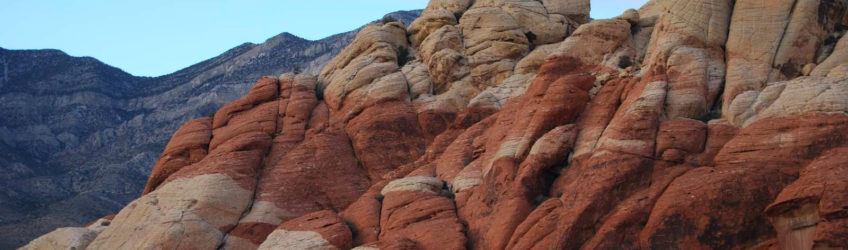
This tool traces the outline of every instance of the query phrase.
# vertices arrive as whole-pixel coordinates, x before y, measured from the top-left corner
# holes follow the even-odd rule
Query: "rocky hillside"
[[[95,249],[639,249],[848,249],[848,100],[848,36],[842,36],[848,21],[848,1],[748,0],[653,0],[639,10],[630,10],[613,19],[589,21],[589,0],[433,0],[409,27],[389,20],[368,26],[319,73],[262,77],[245,96],[218,109],[213,117],[190,120],[175,133],[156,163],[142,195],[115,215],[86,227],[60,228],[31,242],[25,249],[68,247]]]
[[[247,93],[255,79],[263,75],[278,75],[300,66],[304,72],[317,72],[354,39],[357,31],[351,31],[312,42],[284,32],[260,44],[246,43],[215,57],[169,75],[154,78],[136,77],[91,58],[72,57],[58,50],[0,50],[0,161],[0,249],[18,247],[38,236],[59,227],[80,225],[106,214],[114,213],[140,195],[157,156],[165,147],[170,137],[185,121],[210,115],[217,109]],[[420,11],[390,13],[395,18],[410,24]]]

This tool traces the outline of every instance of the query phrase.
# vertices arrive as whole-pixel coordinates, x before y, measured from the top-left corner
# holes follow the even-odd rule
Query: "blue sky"
[[[217,55],[244,42],[259,43],[282,32],[289,32],[308,39],[318,39],[334,34],[354,29],[389,12],[400,10],[423,9],[428,0],[183,0],[0,0],[0,43],[0,47],[8,49],[33,49],[52,48],[62,50],[73,56],[91,56],[138,76],[155,76],[167,74]],[[637,8],[648,0],[592,0],[592,18],[606,18],[618,15],[628,8]]]

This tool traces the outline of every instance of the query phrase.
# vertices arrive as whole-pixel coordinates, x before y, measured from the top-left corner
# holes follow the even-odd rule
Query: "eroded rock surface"
[[[848,22],[845,1],[695,1],[655,0],[612,19],[588,21],[588,1],[433,0],[409,29],[390,19],[364,28],[352,43],[316,77],[308,74],[261,78],[249,95],[220,109],[212,120],[193,120],[176,133],[151,177],[151,190],[122,211],[89,247],[95,249],[196,246],[201,249],[666,249],[786,249],[846,248],[846,148],[848,141],[848,80],[840,71],[845,68],[843,28]]]

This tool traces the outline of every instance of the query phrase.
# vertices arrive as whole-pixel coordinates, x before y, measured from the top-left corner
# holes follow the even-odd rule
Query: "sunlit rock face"
[[[309,40],[284,32],[257,43],[243,43],[216,56],[166,75],[156,77],[134,76],[90,57],[74,57],[57,50],[12,50],[0,48],[0,170],[0,189],[6,190],[0,199],[0,249],[16,248],[59,227],[78,226],[106,214],[115,213],[140,195],[148,193],[162,181],[162,177],[201,158],[211,137],[202,135],[206,125],[187,121],[211,118],[217,109],[245,95],[259,78],[266,75],[277,76],[295,69],[314,75],[319,74],[325,65],[353,41],[359,29],[316,40]],[[408,25],[421,14],[419,10],[393,12],[388,15]]]
[[[87,247],[91,249],[151,248],[252,249],[738,249],[746,248],[807,249],[846,248],[848,193],[845,150],[848,145],[848,82],[844,74],[846,3],[841,1],[788,1],[765,4],[755,1],[690,1],[656,0],[611,19],[588,21],[588,1],[444,1],[433,1],[408,28],[389,19],[369,26],[317,76],[305,74],[261,78],[247,95],[221,108],[213,118],[189,121],[174,136],[152,175],[147,193],[129,205]],[[86,233],[56,232],[43,237],[76,242],[89,238]]]

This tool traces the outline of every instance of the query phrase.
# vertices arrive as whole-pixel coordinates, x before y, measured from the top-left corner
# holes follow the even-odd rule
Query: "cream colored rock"
[[[111,224],[111,220],[106,218],[101,218],[93,222],[88,226],[86,228],[94,231],[98,234],[102,232]]]
[[[657,4],[655,0],[651,0],[640,8],[638,12],[640,18],[637,24],[630,29],[636,31],[632,39],[635,53],[633,62],[642,62],[646,55],[654,30],[654,28],[660,15],[662,10],[661,5]]]
[[[564,41],[554,53],[560,56],[567,56],[579,59],[583,65],[590,65],[617,64],[621,56],[626,56],[626,51],[630,51],[629,46],[631,38],[631,32],[630,25],[627,21],[618,19],[609,19],[607,20],[597,20],[591,23],[580,26],[575,32]],[[618,52],[618,56],[613,56]]]
[[[522,95],[526,92],[527,85],[535,78],[536,74],[515,74],[504,80],[502,84],[498,86],[488,88],[473,98],[468,105],[470,107],[476,107],[491,108],[497,110],[503,106],[509,98]]]
[[[432,56],[441,50],[450,49],[459,52],[464,52],[464,48],[462,42],[462,36],[458,27],[453,25],[446,25],[432,31],[432,33],[425,38],[419,46],[416,46],[421,57],[425,64],[427,64]]]
[[[362,103],[363,105],[368,102],[372,102],[384,100],[407,98],[408,88],[408,83],[402,72],[396,72],[377,78],[370,84],[357,89],[349,93],[350,102],[355,103]]]
[[[283,218],[295,218],[301,215],[301,214],[279,208],[274,202],[258,200],[260,201],[255,201],[251,208],[250,212],[240,219],[239,223],[266,223],[272,225],[277,225],[284,222]],[[231,237],[226,240],[231,241],[237,237]]]
[[[422,16],[414,20],[410,25],[408,30],[409,34],[409,39],[413,47],[419,47],[422,41],[435,31],[445,26],[449,26],[458,24],[458,21],[453,12],[446,10],[427,10],[421,14]]]
[[[208,174],[194,177],[174,180],[165,184],[156,190],[132,202],[119,212],[112,224],[89,245],[88,249],[142,249],[153,246],[166,249],[190,246],[200,249],[212,249],[218,247],[224,235],[225,227],[234,225],[247,207],[252,196],[252,192],[245,189],[230,177],[222,174]]]
[[[460,26],[465,39],[464,43],[475,83],[486,86],[496,86],[509,76],[515,62],[528,52],[529,44],[540,45],[561,42],[579,23],[566,17],[564,9],[556,9],[560,12],[550,10],[562,7],[569,1],[559,3],[521,0],[483,0],[476,1],[460,20]]]
[[[662,13],[662,7],[659,3],[658,5],[659,0],[650,0],[638,9],[639,14],[641,19],[643,20],[648,19],[657,19]]]
[[[539,45],[552,43],[562,41],[569,32],[573,30],[568,27],[577,27],[579,24],[566,18],[564,15],[549,13],[543,4],[537,1],[513,1],[493,1],[502,9],[515,19],[532,44]]]
[[[474,84],[478,86],[497,86],[505,79],[510,76],[515,65],[529,50],[529,41],[516,20],[502,9],[494,7],[480,7],[476,5],[466,12],[460,21],[460,27]]]
[[[773,1],[767,3],[759,1],[742,0],[737,1],[732,19],[727,42],[727,73],[725,89],[723,96],[723,114],[736,115],[729,105],[735,102],[735,98],[747,91],[760,91],[770,79],[774,58],[785,28],[786,28],[794,1],[787,0]],[[733,123],[735,119],[727,119]]]
[[[821,18],[827,13],[820,13],[820,11],[835,7],[838,3],[814,0],[799,0],[794,3],[788,25],[784,28],[784,32],[772,63],[773,68],[770,78],[771,81],[777,81],[788,80],[801,75],[802,68],[808,63],[816,63],[816,53],[829,32],[825,26],[830,26]]]
[[[724,52],[722,48],[726,40],[733,3],[729,0],[716,1],[700,0],[695,1],[685,0],[667,0],[655,2],[663,14],[658,19],[648,47],[644,61],[645,67],[666,69],[668,73],[669,94],[665,110],[667,118],[698,118],[705,114],[715,101],[725,76]]]
[[[439,94],[444,92],[451,88],[453,83],[462,79],[470,74],[470,70],[463,45],[463,39],[459,29],[455,26],[450,25],[442,27],[431,34],[424,40],[419,48],[419,53],[430,75],[431,82],[433,83],[434,94]]]
[[[535,157],[549,159],[563,159],[570,153],[577,136],[576,125],[572,125],[571,124],[557,127],[546,133],[534,143],[529,152],[528,158]]]
[[[383,24],[372,24],[362,29],[353,42],[326,66],[319,77],[319,83],[324,92],[324,98],[331,109],[339,109],[349,93],[362,87],[370,84],[376,79],[395,72],[399,70],[397,63],[398,48],[407,48],[406,32],[402,24],[398,22]]]
[[[694,1],[688,0],[665,0],[661,1],[657,1],[658,6],[663,14],[658,22],[664,26],[667,34],[659,36],[660,40],[657,41],[657,53],[661,53],[663,50],[672,49],[677,45],[698,45],[696,44],[688,44],[693,38],[700,42],[706,46],[720,46],[724,44],[727,39],[728,26],[731,18],[731,10],[733,10],[733,2],[728,0],[715,1],[699,0]],[[690,38],[689,41],[674,41],[675,38]]]
[[[420,27],[425,27],[424,23],[434,23],[440,28],[424,32],[430,34],[421,41],[418,49],[422,60],[427,67],[433,86],[434,98],[416,98],[416,102],[425,104],[419,106],[419,112],[452,113],[458,112],[471,102],[473,106],[498,108],[510,97],[522,94],[526,84],[534,77],[535,71],[554,45],[543,45],[561,41],[576,24],[559,13],[551,13],[548,4],[535,1],[503,0],[486,0],[477,2],[461,16],[458,30],[455,26],[439,24],[435,21],[421,21]],[[531,43],[541,46],[537,53],[527,53]],[[414,43],[420,36],[415,35],[421,28],[414,28],[412,39]],[[440,13],[436,10],[426,10],[426,13]]]
[[[521,59],[518,63],[515,68],[515,74],[526,74],[530,73],[534,74],[537,73],[542,64],[546,61],[545,59],[551,54],[555,52],[559,46],[558,42],[553,44],[550,44],[538,46],[532,51],[527,55]]]
[[[815,67],[809,75],[816,76],[828,76],[833,70],[837,68],[841,65],[848,63],[848,36],[844,35],[837,43],[831,55],[826,58],[821,64]]]
[[[473,1],[471,0],[431,0],[428,4],[424,11],[423,10],[424,14],[428,13],[432,11],[445,10],[454,13],[460,14],[469,8]]]
[[[810,76],[813,71],[816,67],[816,64],[812,63],[807,63],[802,69],[802,75],[805,76]]]
[[[738,115],[729,117],[731,122],[735,124],[747,125],[766,118],[804,114],[812,112],[839,113],[848,113],[848,99],[844,98],[848,93],[848,77],[801,77],[790,81],[771,83],[760,92],[749,91],[739,95],[731,105],[729,110]]]
[[[544,63],[546,57],[556,50],[559,44],[550,44],[537,47],[520,61],[515,68],[515,74],[504,80],[502,84],[497,86],[488,88],[484,90],[470,101],[469,107],[484,107],[496,109],[500,109],[509,98],[522,95],[525,93],[527,86],[535,77],[538,70],[542,63]]]
[[[402,68],[402,72],[404,76],[407,80],[409,86],[410,98],[414,100],[420,98],[418,97],[433,95],[433,87],[432,82],[428,73],[426,67],[423,63],[419,62],[411,62],[406,65]]]
[[[84,249],[97,237],[98,232],[87,228],[68,227],[57,229],[47,234],[41,236],[35,239],[28,244],[18,249],[20,250],[80,250]]]
[[[830,73],[828,73],[827,77],[848,77],[848,63],[844,63],[837,66],[830,70]]]
[[[468,76],[464,78],[452,83],[449,89],[445,92],[433,97],[416,99],[416,102],[420,104],[418,111],[419,113],[433,111],[451,113],[457,113],[466,107],[467,107],[471,100],[478,95],[482,90],[472,82],[472,77]]]
[[[451,182],[451,191],[455,193],[459,193],[463,191],[467,190],[480,185],[483,183],[483,179],[481,165],[481,161],[474,161],[460,171],[460,172]]]
[[[541,1],[549,13],[554,14],[559,14],[564,16],[581,24],[587,23],[589,22],[590,2],[589,0],[543,0]]]
[[[721,88],[724,76],[724,68],[723,55],[720,48],[706,49],[687,47],[679,47],[667,58],[667,65],[669,73],[669,94],[666,101],[666,117],[671,118],[698,118],[705,114],[713,104]]]
[[[310,231],[290,231],[279,229],[269,235],[263,243],[259,246],[259,250],[291,249],[316,250],[335,250],[340,248],[333,245],[328,241],[322,237],[319,233]]]
[[[381,194],[385,195],[391,192],[406,191],[414,191],[432,193],[438,193],[442,188],[444,183],[440,179],[432,177],[415,176],[395,180],[390,182],[381,190]]]

